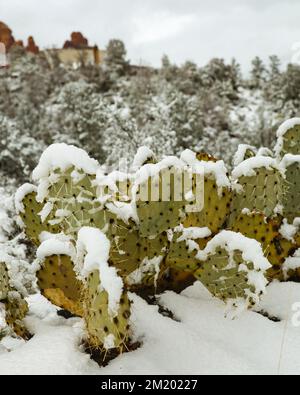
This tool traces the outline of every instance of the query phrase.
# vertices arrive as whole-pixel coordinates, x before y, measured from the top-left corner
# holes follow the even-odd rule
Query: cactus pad
[[[23,322],[23,320],[28,312],[29,311],[27,303],[20,295],[18,292],[10,291],[7,298],[5,301],[6,315],[5,317],[7,324],[12,328],[17,335],[25,339],[30,338],[30,335]]]
[[[300,119],[295,118],[285,122],[278,130],[277,134],[278,140],[277,145],[275,149],[276,153],[279,158],[283,158],[287,154],[300,155]]]
[[[243,304],[247,307],[253,307],[259,300],[259,296],[264,292],[267,281],[264,275],[266,270],[271,266],[263,255],[260,245],[254,240],[246,238],[240,234],[232,232],[223,231],[209,242],[205,250],[200,252],[197,257],[201,262],[200,268],[194,273],[195,277],[203,283],[212,294],[225,302],[230,301],[236,304],[243,299]]]
[[[186,271],[192,273],[198,268],[202,265],[196,257],[199,249],[204,249],[210,239],[209,237],[210,233],[207,228],[208,233],[204,233],[202,238],[185,237],[185,232],[189,229],[183,229],[179,227],[175,229],[172,241],[170,245],[168,254],[166,260],[166,264],[171,268],[176,269],[180,271]],[[199,230],[201,231],[201,227]]]
[[[288,221],[292,223],[295,218],[300,217],[300,155],[296,156],[286,155],[282,161],[285,165],[285,175],[286,177],[284,181],[285,188],[285,192],[282,199],[283,211],[284,217],[288,219]]]
[[[185,198],[183,195],[184,191],[183,186],[183,182],[184,176],[182,171],[172,167],[161,169],[157,175],[150,177],[139,185],[135,195],[136,209],[139,220],[139,230],[141,237],[157,236],[161,233],[178,225],[183,217],[186,204]]]
[[[150,238],[140,236],[139,232],[133,229],[128,229],[125,225],[123,226],[120,224],[116,231],[115,235],[113,237],[109,237],[111,242],[110,257],[111,262],[120,272],[121,276],[127,276],[139,268],[145,259],[149,260],[166,254],[168,243],[168,239],[165,231],[156,237]]]
[[[199,212],[195,212],[187,213],[186,218],[183,222],[185,227],[208,227],[212,233],[217,233],[222,227],[226,221],[228,216],[230,212],[230,207],[232,199],[232,193],[230,189],[226,187],[218,188],[215,178],[211,175],[212,176],[205,176],[204,183],[204,204],[203,209]]]
[[[259,158],[252,158],[244,162],[234,170],[233,175],[237,182],[233,199],[230,220],[230,226],[245,208],[251,211],[259,211],[268,217],[273,216],[276,208],[280,202],[283,192],[283,178],[281,172],[277,169],[273,158],[261,157]],[[243,167],[247,169],[248,175],[240,175],[240,168],[242,171]],[[259,166],[259,161],[260,159],[263,165]],[[238,178],[235,174],[239,174]],[[257,167],[251,167],[257,165]]]
[[[129,332],[130,302],[125,292],[120,299],[119,309],[117,315],[112,316],[108,309],[108,293],[103,289],[101,289],[100,283],[99,272],[94,270],[88,277],[83,295],[84,317],[88,334],[88,344],[93,349],[104,349],[117,348],[121,352],[126,349],[126,345],[129,340]]]
[[[2,263],[0,263],[0,301],[6,299],[9,291],[10,290],[9,281],[9,277],[7,268],[6,264]]]
[[[59,227],[55,225],[51,225],[49,222],[50,216],[47,221],[42,222],[41,216],[39,214],[42,210],[44,206],[42,203],[37,202],[36,197],[37,196],[36,192],[31,192],[24,197],[23,201],[24,211],[20,213],[21,218],[25,226],[25,232],[27,236],[35,245],[39,245],[40,241],[39,237],[42,232],[45,231],[52,233],[59,233]]]
[[[76,315],[82,316],[82,306],[81,301],[82,283],[76,277],[73,263],[70,257],[66,255],[54,255],[45,258],[41,268],[37,273],[38,285],[43,295],[47,298],[54,304]]]

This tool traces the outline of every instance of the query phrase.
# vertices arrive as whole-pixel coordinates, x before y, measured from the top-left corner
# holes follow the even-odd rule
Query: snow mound
[[[263,168],[270,170],[276,169],[279,170],[279,167],[275,159],[269,157],[259,156],[255,156],[257,157],[250,158],[246,160],[241,163],[234,169],[232,173],[232,179],[237,180],[241,177],[251,177],[256,175],[256,169]]]
[[[238,147],[238,149],[234,156],[233,161],[233,163],[235,167],[237,166],[245,160],[245,155],[247,151],[248,150],[252,150],[255,154],[257,150],[256,147],[246,144],[240,144]]]
[[[246,237],[240,233],[229,231],[224,230],[218,234],[209,242],[204,250],[198,252],[197,259],[203,261],[207,260],[208,254],[214,254],[218,248],[224,249],[230,254],[234,251],[241,251],[244,261],[248,262],[252,262],[254,265],[254,269],[258,271],[259,270],[265,271],[269,269],[271,265],[265,257],[260,243],[255,240]]]
[[[57,176],[52,174],[56,170],[65,171],[73,167],[77,170],[73,172],[74,179],[80,179],[77,171],[80,170],[89,175],[95,175],[100,168],[100,164],[94,159],[90,158],[86,151],[85,151],[72,145],[62,143],[58,144],[52,144],[45,150],[41,156],[37,166],[32,173],[32,177],[34,181],[38,182],[37,199],[41,203],[47,195],[49,184],[50,186],[50,179],[56,180]]]
[[[280,163],[280,167],[283,173],[287,170],[286,169],[296,163],[300,164],[300,155],[298,155],[286,154],[283,158],[281,162]]]
[[[84,150],[71,145],[62,143],[58,144],[52,144],[45,150],[41,156],[39,163],[32,173],[33,180],[38,181],[42,178],[48,177],[50,175],[51,171],[59,169],[63,171],[67,170],[69,168],[74,167],[83,171],[88,174],[96,174],[96,173],[100,166],[98,162],[94,159],[90,158],[88,154]]]
[[[15,341],[11,338],[6,338],[0,342],[0,374],[30,375],[107,375],[119,374],[130,375],[144,374],[213,375],[275,375],[300,374],[300,344],[299,327],[293,326],[294,304],[299,302],[300,284],[290,283],[273,283],[268,286],[268,293],[263,297],[259,309],[270,316],[280,318],[282,322],[275,322],[255,312],[245,311],[238,319],[232,320],[225,318],[225,309],[223,303],[211,297],[207,290],[197,281],[193,286],[187,289],[179,296],[172,292],[167,292],[159,298],[160,304],[172,311],[176,320],[171,319],[160,314],[157,306],[149,305],[136,295],[130,295],[133,301],[131,321],[134,332],[134,340],[139,340],[143,343],[137,351],[125,353],[109,363],[105,368],[100,368],[80,348],[82,337],[82,321],[78,319],[67,320],[57,317],[55,309],[40,294],[29,298],[30,314],[27,323],[36,335],[27,343]]]
[[[65,236],[60,234],[56,235],[52,235],[48,233],[48,236],[46,236],[46,232],[43,232],[41,236],[41,240],[44,240],[38,248],[36,254],[39,261],[43,261],[47,257],[55,255],[65,255],[70,256],[73,260],[76,255],[76,252],[73,243],[69,239],[69,238]]]
[[[24,206],[22,202],[25,196],[33,192],[35,192],[37,191],[37,187],[34,185],[29,183],[25,183],[16,191],[15,196],[15,207],[18,214],[24,212]]]
[[[147,147],[145,146],[143,146],[138,149],[133,161],[132,167],[134,171],[136,171],[148,160],[155,157],[155,155],[153,151]]]
[[[300,118],[294,117],[296,118],[292,118],[286,121],[278,128],[277,133],[277,138],[280,138],[284,136],[288,131],[296,126],[300,126]]]

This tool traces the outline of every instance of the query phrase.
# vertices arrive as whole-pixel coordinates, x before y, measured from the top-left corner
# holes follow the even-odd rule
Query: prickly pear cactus
[[[182,225],[174,229],[172,240],[166,260],[166,264],[170,267],[182,271],[186,271],[192,273],[198,268],[202,265],[197,258],[197,254],[200,249],[204,249],[210,239],[211,231],[207,228],[184,228]]]
[[[8,325],[12,328],[15,334],[25,339],[29,339],[30,335],[29,331],[25,327],[23,320],[28,312],[29,311],[27,303],[21,296],[18,292],[14,291],[10,291],[7,298],[4,302],[6,311],[6,321]]]
[[[75,236],[80,228],[84,226],[95,226],[102,229],[105,225],[105,212],[102,210],[103,206],[100,202],[96,201],[96,188],[93,184],[95,177],[78,170],[73,167],[65,171],[55,170],[54,182],[49,186],[48,190],[47,201],[51,208],[51,213],[54,218],[54,223],[60,227],[66,234]]]
[[[52,218],[54,217],[48,216],[47,221],[43,220],[41,214],[45,205],[36,201],[37,194],[35,190],[35,187],[28,184],[26,184],[17,192],[16,196],[20,195],[16,204],[18,212],[23,224],[26,235],[36,246],[40,245],[40,236],[42,232],[47,231],[45,232],[55,233],[59,232],[59,227],[56,225],[52,225],[50,223]],[[23,194],[24,187],[30,192]]]
[[[193,284],[196,280],[192,273],[187,271],[178,270],[173,268],[166,264],[161,265],[161,270],[156,280],[148,278],[141,283],[134,283],[129,286],[129,290],[135,293],[144,298],[157,295],[169,290],[177,293],[181,293],[185,289]]]
[[[79,232],[76,246],[77,252],[77,261],[75,269],[78,275],[82,280],[84,284],[82,296],[83,308],[83,316],[86,324],[87,334],[87,343],[90,348],[104,350],[115,349],[120,353],[125,350],[129,340],[129,336],[130,328],[129,324],[130,310],[130,302],[122,279],[118,274],[116,268],[109,266],[109,259],[110,241],[100,230],[89,227],[84,227]]]
[[[232,231],[239,233],[249,238],[257,240],[261,245],[265,256],[273,266],[268,271],[267,275],[270,280],[274,275],[277,279],[282,278],[282,265],[285,260],[294,249],[294,242],[287,240],[280,235],[279,230],[281,222],[281,218],[274,218],[274,219],[265,217],[261,212],[253,211],[255,212],[250,212],[242,213],[234,222],[231,227]]]
[[[83,285],[81,281],[77,279],[74,269],[74,265],[69,255],[52,255],[45,258],[41,265],[41,269],[36,274],[38,281],[38,285],[41,293],[55,305],[69,311],[74,315],[83,316],[83,310],[81,300],[81,296]]]
[[[235,191],[233,199],[229,224],[232,225],[245,208],[251,211],[260,211],[267,217],[271,217],[276,214],[276,210],[281,201],[283,193],[283,176],[276,162],[273,158],[263,157],[255,157],[242,162],[239,166],[235,168],[232,174],[235,183],[234,186]]]
[[[234,166],[236,167],[241,163],[246,160],[256,156],[257,151],[255,147],[245,144],[240,144],[237,151],[234,156],[233,161]]]
[[[252,307],[257,304],[259,298],[265,291],[266,286],[268,282],[265,276],[266,270],[271,267],[268,261],[264,256],[262,249],[259,243],[254,240],[245,237],[238,233],[227,231],[223,231],[209,242],[204,250],[199,252],[197,256],[201,264],[194,274],[196,278],[202,282],[214,296],[235,306]]]
[[[216,181],[213,176],[206,176],[204,180],[204,203],[203,208],[200,212],[195,212],[187,213],[186,218],[183,222],[185,227],[209,227],[212,233],[217,233],[224,225],[227,219],[230,212],[230,207],[232,199],[231,189],[225,187],[220,190],[218,188]]]
[[[24,324],[23,321],[28,311],[28,306],[26,302],[17,291],[14,291],[10,284],[10,280],[8,270],[4,263],[0,263],[0,302],[4,303],[5,309],[5,318],[8,325],[14,332],[17,335],[26,339],[30,337],[29,333]]]
[[[154,259],[165,256],[168,246],[168,240],[167,233],[163,232],[155,237],[141,237],[138,231],[134,229],[130,230],[120,224],[113,237],[108,236],[111,242],[110,256],[110,260],[124,278],[125,277],[140,269],[140,267]]]
[[[287,218],[290,223],[293,223],[294,219],[300,216],[300,155],[292,155],[288,154],[282,159],[281,165],[285,172],[284,187],[284,194],[282,198],[283,214],[284,217]]]
[[[10,290],[9,281],[9,277],[7,268],[5,264],[4,263],[0,263],[0,301],[6,299],[9,291]]]
[[[281,159],[287,154],[300,155],[300,118],[293,118],[283,123],[279,128],[277,132],[277,139],[278,137],[276,148],[275,146],[275,151],[278,158]]]
[[[162,163],[157,164],[149,164],[142,167],[139,172],[134,190],[134,200],[136,204],[136,210],[139,222],[139,232],[141,237],[153,237],[174,227],[180,223],[185,214],[185,207],[187,203],[183,194],[183,185],[184,173],[182,163],[180,167],[171,166],[166,166]],[[142,177],[146,173],[154,176]]]
[[[208,227],[213,234],[218,232],[224,225],[230,212],[230,208],[232,199],[232,194],[230,182],[228,178],[228,173],[223,161],[205,160],[200,161],[202,156],[197,155],[189,150],[182,152],[181,158],[188,166],[193,175],[192,194],[197,197],[197,205],[192,201],[191,203],[192,207],[199,205],[199,208],[190,210],[190,205],[186,205],[186,218],[182,221],[185,228],[193,227],[197,227],[201,228]]]
[[[88,336],[88,345],[93,349],[104,349],[108,350],[113,348],[118,349],[119,353],[125,350],[129,340],[130,328],[129,324],[130,312],[130,302],[125,291],[120,299],[118,311],[113,314],[109,310],[108,294],[101,286],[99,271],[95,271],[90,273],[87,279],[83,296],[84,315]]]

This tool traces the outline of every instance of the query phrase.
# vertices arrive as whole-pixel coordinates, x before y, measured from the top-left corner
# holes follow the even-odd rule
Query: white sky
[[[203,65],[213,57],[222,57],[228,60],[235,56],[247,71],[253,56],[258,55],[265,59],[272,54],[277,53],[284,62],[289,62],[295,54],[292,49],[300,40],[300,0],[50,0],[0,0],[0,19],[11,27],[16,39],[26,39],[28,35],[33,35],[39,47],[61,46],[73,31],[81,31],[89,40],[91,44],[97,43],[101,48],[105,47],[110,38],[119,38],[125,41],[128,52],[128,57],[134,63],[138,63],[142,60],[145,64],[159,65],[163,54],[167,53],[174,62],[180,64],[189,59]]]

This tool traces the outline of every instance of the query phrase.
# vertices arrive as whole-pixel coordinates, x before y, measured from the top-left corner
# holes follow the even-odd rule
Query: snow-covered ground
[[[187,374],[300,374],[300,327],[295,326],[298,318],[292,308],[295,303],[300,302],[300,284],[290,283],[273,283],[268,288],[268,294],[264,297],[259,309],[282,321],[276,322],[257,313],[248,311],[234,320],[225,317],[225,310],[222,303],[212,298],[203,286],[198,282],[178,296],[169,291],[160,297],[160,304],[172,311],[176,320],[160,315],[157,306],[150,305],[135,295],[131,295],[134,301],[133,308],[132,325],[136,339],[142,341],[142,346],[138,350],[125,354],[110,362],[107,367],[101,368],[84,353],[80,346],[82,335],[82,322],[78,319],[65,319],[56,315],[57,309],[39,295],[32,296],[28,299],[30,306],[30,315],[27,320],[27,324],[36,335],[27,342],[5,337],[0,344],[0,374]]]

